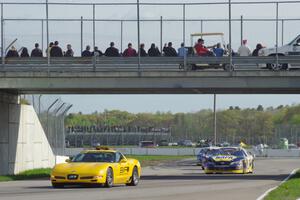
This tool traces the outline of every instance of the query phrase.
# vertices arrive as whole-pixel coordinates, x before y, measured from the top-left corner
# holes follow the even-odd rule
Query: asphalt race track
[[[136,187],[116,186],[112,188],[89,188],[75,187],[60,189],[54,189],[50,186],[50,182],[47,180],[21,181],[0,183],[0,200],[52,200],[56,199],[71,200],[118,200],[122,199],[139,200],[194,200],[199,199],[212,200],[216,200],[220,199],[225,200],[254,200],[267,190],[279,184],[282,180],[286,178],[293,169],[300,167],[300,158],[293,159],[258,159],[255,163],[255,174],[239,175],[230,174],[204,175],[200,167],[195,166],[195,162],[190,160],[181,161],[161,166],[143,168],[143,176],[139,186]]]

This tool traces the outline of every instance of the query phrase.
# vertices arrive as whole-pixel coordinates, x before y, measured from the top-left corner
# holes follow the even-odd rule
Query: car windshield
[[[244,157],[245,155],[243,151],[241,150],[229,148],[223,148],[225,149],[220,149],[220,152],[219,153],[223,155],[230,155],[238,157]]]
[[[72,160],[72,162],[111,162],[109,163],[117,161],[116,160],[116,158],[115,153],[111,152],[89,152],[87,153],[81,153],[75,156]]]

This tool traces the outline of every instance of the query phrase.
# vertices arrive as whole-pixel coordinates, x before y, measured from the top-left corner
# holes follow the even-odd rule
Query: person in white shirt
[[[249,47],[247,45],[247,40],[243,40],[242,43],[242,44],[239,48],[237,54],[238,52],[239,56],[249,56],[251,55],[251,51]]]

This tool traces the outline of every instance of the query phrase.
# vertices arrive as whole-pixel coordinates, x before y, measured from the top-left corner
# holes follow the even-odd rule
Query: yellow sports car
[[[111,187],[115,184],[125,184],[130,186],[134,186],[138,185],[140,178],[141,170],[141,166],[138,160],[134,159],[127,158],[121,153],[117,151],[106,148],[96,148],[96,150],[86,150],[80,153],[70,160],[67,160],[67,163],[58,164],[53,167],[51,174],[51,183],[54,188],[61,188],[67,185],[82,185],[86,184],[91,185],[103,185],[106,187]]]

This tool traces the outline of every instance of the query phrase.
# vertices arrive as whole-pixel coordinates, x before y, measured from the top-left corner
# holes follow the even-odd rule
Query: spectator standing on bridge
[[[125,57],[132,57],[137,56],[137,52],[136,51],[133,47],[132,49],[132,45],[130,42],[128,45],[128,48],[124,50],[123,55]]]
[[[139,48],[140,54],[141,57],[145,57],[148,56],[148,55],[145,50],[145,44],[143,43],[140,44],[140,50]]]
[[[74,50],[73,52],[71,44],[67,44],[67,50],[68,51],[64,52],[64,57],[73,57],[74,55]]]
[[[103,55],[102,51],[99,50],[97,46],[95,46],[94,49],[93,53],[92,51],[92,56],[103,56]]]
[[[19,57],[19,56],[18,52],[14,46],[11,46],[11,49],[7,52],[6,57],[6,58],[15,57]]]
[[[237,54],[238,52],[239,56],[249,56],[251,55],[251,51],[249,47],[247,45],[247,41],[245,38],[242,42],[242,44],[239,48]]]
[[[164,48],[164,55],[168,57],[176,57],[177,56],[177,52],[176,51],[172,46],[172,42],[169,42],[167,46],[167,47]]]
[[[20,57],[29,57],[28,49],[25,47],[23,47],[22,50]]]
[[[55,41],[53,46],[52,47],[50,51],[50,57],[63,57],[63,53],[61,48],[59,46],[59,42],[57,41]]]
[[[115,45],[114,42],[111,42],[110,45],[110,47],[106,49],[105,54],[105,56],[110,57],[119,57],[120,55],[119,50],[113,46]]]
[[[84,57],[92,57],[92,52],[90,50],[91,47],[88,45],[87,45],[85,50],[82,52],[81,56]]]
[[[48,47],[45,52],[46,52],[47,57],[50,57],[50,53],[52,48],[54,44],[53,42],[50,42]]]
[[[150,49],[148,50],[148,54],[150,57],[154,57],[161,56],[161,54],[159,50],[155,45],[155,43],[152,43]]]
[[[256,49],[252,52],[252,56],[259,56],[259,51],[263,48],[262,44],[258,43],[256,46]]]
[[[188,53],[188,49],[186,48],[184,43],[181,43],[181,46],[178,50],[178,56],[184,58],[182,57],[187,57]]]
[[[213,51],[217,58],[218,57],[222,57],[224,54],[224,50],[221,46],[221,43],[217,43],[216,47],[212,49],[214,50]]]
[[[43,53],[41,49],[39,48],[39,44],[37,43],[35,43],[35,47],[31,52],[31,57],[43,57]]]

